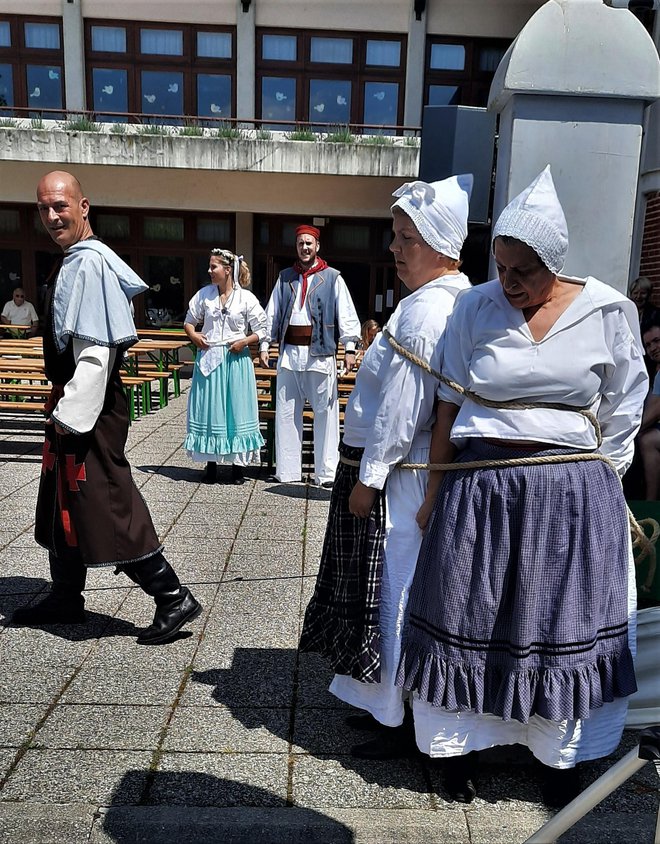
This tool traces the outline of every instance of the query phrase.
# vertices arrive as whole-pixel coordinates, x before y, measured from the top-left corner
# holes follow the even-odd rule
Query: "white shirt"
[[[405,458],[416,435],[423,430],[430,431],[434,418],[434,401],[439,379],[395,352],[380,331],[366,352],[356,378],[356,383],[346,408],[344,422],[344,442],[348,445],[364,448],[359,478],[366,485],[381,490],[393,467]],[[454,304],[457,293],[470,287],[469,279],[461,273],[430,281],[401,301],[387,323],[388,330],[400,344],[428,363],[437,372],[440,368],[439,342]]]
[[[103,407],[108,380],[116,357],[116,349],[97,345],[84,340],[73,338],[73,351],[76,367],[73,377],[64,387],[64,393],[51,415],[52,419],[71,432],[79,434],[91,431],[97,421]]]
[[[38,322],[38,316],[34,307],[30,302],[24,301],[23,305],[17,306],[12,299],[5,304],[2,312],[2,316],[8,319],[10,324],[15,325],[30,325]]]
[[[643,361],[635,306],[612,288],[591,277],[576,279],[561,277],[584,287],[541,341],[534,341],[522,311],[509,304],[497,279],[460,295],[443,339],[442,374],[483,398],[500,402],[513,401],[563,403],[592,410],[600,422],[603,439],[601,451],[613,461],[622,475],[632,462],[634,438],[638,430],[648,381]],[[578,412],[545,409],[507,410],[483,407],[441,383],[437,394],[441,399],[461,407],[451,431],[451,441],[461,448],[470,437],[537,441],[592,451],[598,447],[593,425]]]
[[[210,348],[199,350],[201,370],[206,376],[224,361],[225,349],[237,340],[245,338],[248,334],[255,333],[260,341],[266,336],[266,315],[258,300],[250,291],[240,287],[234,287],[224,306],[221,304],[219,286],[210,284],[200,289],[190,300],[185,322],[194,325],[202,322],[202,331]]]
[[[346,284],[342,277],[338,275],[335,282],[336,317],[339,332],[339,339],[347,351],[353,351],[361,333],[361,326],[351,297]],[[334,371],[334,355],[318,356],[309,355],[309,346],[292,345],[281,342],[278,369],[287,369],[295,371],[315,371],[329,374]],[[282,297],[282,284],[278,281],[274,288],[266,308],[267,322],[266,336],[261,345],[261,351],[267,351],[272,338],[272,328],[275,317],[283,306]],[[301,302],[302,288],[302,276],[292,282],[295,296],[293,308],[289,325],[311,325],[308,300]],[[308,292],[312,286],[315,274],[310,274],[308,278]]]

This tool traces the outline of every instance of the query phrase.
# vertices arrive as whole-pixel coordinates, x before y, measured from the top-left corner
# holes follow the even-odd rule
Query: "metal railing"
[[[290,136],[310,134],[324,138],[336,136],[350,140],[350,136],[419,138],[422,127],[399,125],[343,123],[326,123],[318,121],[276,120],[269,118],[216,117],[195,115],[116,112],[90,110],[0,106],[0,122],[16,120],[29,121],[28,125],[50,120],[62,123],[62,128],[85,131],[92,131],[102,123],[131,127],[159,127],[172,130],[171,134],[187,134],[179,130],[199,129],[202,134],[206,130],[225,133],[227,137],[249,137],[251,133],[258,137],[262,134],[280,132]],[[86,121],[88,128],[83,128]]]

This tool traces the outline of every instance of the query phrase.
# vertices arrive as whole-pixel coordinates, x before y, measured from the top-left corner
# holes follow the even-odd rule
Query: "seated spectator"
[[[356,363],[359,365],[364,357],[365,353],[381,329],[381,327],[378,322],[370,318],[361,325],[361,339]]]
[[[365,351],[371,344],[380,330],[380,326],[377,321],[371,319],[363,322],[361,329],[361,335],[362,347]]]
[[[660,318],[645,327],[642,334],[643,343],[647,356],[654,365],[654,377],[652,374],[652,387],[646,399],[640,432],[637,439],[644,470],[646,500],[658,500],[660,496]]]
[[[37,333],[39,321],[38,316],[34,307],[31,303],[26,301],[24,291],[21,287],[16,287],[13,292],[13,298],[5,304],[0,317],[0,323],[4,325],[25,326],[30,326],[26,333],[19,332],[9,332],[17,336],[23,336],[32,337]]]
[[[660,310],[654,307],[651,300],[653,285],[650,279],[644,276],[640,276],[629,284],[628,296],[635,304],[638,310],[640,325],[642,332],[651,323],[657,322],[660,317]]]

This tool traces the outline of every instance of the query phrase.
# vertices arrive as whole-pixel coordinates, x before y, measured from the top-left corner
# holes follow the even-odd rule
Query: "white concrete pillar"
[[[628,283],[645,105],[660,97],[660,61],[652,40],[632,12],[606,7],[600,0],[549,0],[528,22],[506,53],[495,75],[490,91],[489,108],[501,114],[493,216],[495,220],[507,202],[524,188],[549,163],[568,223],[570,244],[564,272],[578,276],[593,275],[624,292]]]
[[[82,0],[62,0],[63,52],[64,56],[65,98],[66,107],[69,112],[86,109],[85,73],[84,32],[82,10]]]
[[[409,2],[410,7],[407,46],[406,73],[404,113],[404,126],[421,126],[424,92],[425,55],[427,13],[425,9],[421,14],[420,21],[416,19],[413,2]]]
[[[256,47],[255,20],[255,10],[256,0],[251,0],[248,5],[245,0],[237,0],[237,52],[236,61],[237,109],[236,118],[250,120],[255,117],[255,82],[256,76],[255,69]],[[243,10],[247,4],[247,11]]]

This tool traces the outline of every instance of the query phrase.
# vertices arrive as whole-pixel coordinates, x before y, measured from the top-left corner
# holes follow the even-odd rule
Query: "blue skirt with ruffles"
[[[247,465],[260,462],[260,450],[265,443],[259,429],[258,408],[254,368],[248,348],[237,354],[226,352],[223,361],[206,377],[199,368],[200,356],[196,360],[188,402],[187,435],[184,444],[189,456],[196,461],[211,461],[228,464]]]
[[[475,711],[526,723],[534,713],[553,721],[588,718],[591,710],[637,690],[628,638],[627,605],[629,546],[628,516],[621,485],[612,469],[599,461],[446,472],[421,549],[409,600],[397,684],[418,694],[422,700],[448,711]],[[566,453],[565,448],[533,452],[471,440],[456,462]]]

